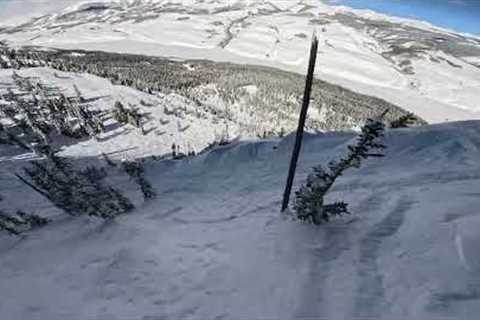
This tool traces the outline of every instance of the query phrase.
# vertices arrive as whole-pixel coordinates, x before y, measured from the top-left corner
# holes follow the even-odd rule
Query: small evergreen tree
[[[118,101],[116,101],[113,108],[112,113],[112,117],[118,122],[122,124],[129,124],[141,130],[142,134],[145,133],[143,128],[142,121],[142,116],[137,109],[134,108],[126,109],[122,103]]]
[[[140,187],[145,199],[150,199],[155,197],[156,193],[153,188],[149,182],[145,177],[143,165],[137,161],[125,161],[123,164],[124,169],[126,172]]]
[[[124,106],[120,101],[116,101],[113,108],[112,113],[113,118],[118,122],[124,124],[128,123],[128,115],[127,111]]]
[[[4,212],[0,209],[0,230],[4,230],[10,234],[14,235],[18,235],[23,232],[30,230],[37,227],[40,227],[48,223],[48,219],[39,216],[34,214],[28,214],[22,211],[18,210],[15,214],[11,215]],[[4,200],[0,194],[0,201]]]
[[[83,170],[75,170],[72,165],[64,159],[57,156],[52,152],[45,152],[47,159],[44,161],[32,161],[32,168],[25,168],[25,172],[30,177],[32,184],[23,178],[20,179],[26,183],[46,197],[55,205],[71,215],[79,215],[86,214],[103,218],[108,219],[131,210],[133,206],[127,198],[121,195],[118,191],[107,185],[103,181],[106,176],[106,170],[89,167]]]
[[[418,120],[418,117],[414,114],[409,112],[409,113],[406,114],[395,120],[390,123],[390,128],[405,128],[415,124]]]
[[[294,208],[299,219],[316,224],[327,222],[333,217],[345,214],[349,214],[348,208],[348,204],[344,202],[337,202],[330,204],[324,204],[324,198],[338,178],[348,169],[353,167],[358,168],[362,160],[371,157],[382,157],[384,154],[372,152],[372,150],[381,150],[386,147],[378,140],[383,137],[385,126],[382,121],[369,119],[362,128],[361,132],[355,144],[348,146],[348,154],[339,160],[330,162],[327,169],[320,165],[313,168],[313,172],[307,177],[307,183],[300,188],[296,193]]]

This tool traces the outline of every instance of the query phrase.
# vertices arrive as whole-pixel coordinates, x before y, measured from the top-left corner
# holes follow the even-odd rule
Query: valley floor
[[[233,144],[185,161],[146,162],[147,177],[157,189],[158,195],[154,201],[141,204],[132,213],[107,223],[88,217],[72,218],[52,214],[52,224],[19,237],[0,236],[0,311],[5,319],[231,319],[273,318],[277,319],[308,318],[343,319],[361,318],[404,319],[473,319],[480,311],[480,259],[479,255],[480,199],[480,122],[472,121],[388,131],[386,138],[386,158],[370,160],[360,169],[351,171],[341,178],[331,194],[331,200],[344,200],[351,204],[352,216],[320,227],[299,223],[280,216],[279,210],[293,137],[259,142]],[[354,137],[350,132],[306,136],[295,186],[303,182],[311,167],[338,157]],[[0,149],[3,161],[0,167],[0,194],[21,208],[28,198],[19,199],[18,194],[31,194],[16,182],[13,173],[25,164],[18,156],[14,162]],[[43,213],[48,211],[48,202],[33,195]]]

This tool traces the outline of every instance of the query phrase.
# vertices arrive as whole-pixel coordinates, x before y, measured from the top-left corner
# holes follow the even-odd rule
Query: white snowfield
[[[294,138],[236,142],[184,160],[145,160],[146,177],[156,189],[157,197],[145,203],[139,189],[119,167],[106,180],[134,202],[136,209],[109,222],[91,217],[70,217],[17,179],[35,155],[18,153],[18,148],[0,144],[0,209],[10,212],[21,210],[50,218],[50,224],[15,237],[0,231],[0,318],[9,320],[160,319],[398,319],[427,320],[440,319],[473,320],[480,314],[480,121],[473,120],[386,131],[386,157],[368,160],[360,169],[352,169],[338,180],[327,201],[345,200],[353,214],[319,227],[301,223],[279,213]],[[268,65],[304,73],[311,31],[316,28],[321,39],[317,76],[355,90],[380,97],[412,111],[433,123],[448,120],[480,119],[480,73],[478,56],[455,57],[442,51],[423,50],[390,56],[384,38],[396,37],[379,28],[354,28],[334,14],[353,13],[355,23],[364,24],[366,18],[451,36],[453,32],[415,21],[389,17],[370,12],[325,5],[318,1],[136,0],[84,2],[44,17],[11,33],[0,27],[0,39],[14,45],[93,49],[185,58],[207,58],[215,60]],[[109,110],[118,99],[126,106],[135,105],[146,115],[145,135],[135,128],[107,120],[105,134],[63,146],[60,153],[74,163],[107,166],[100,154],[106,153],[115,161],[168,154],[173,143],[181,147],[181,152],[199,151],[218,138],[248,137],[236,123],[219,120],[197,108],[193,102],[177,94],[149,95],[92,75],[61,72],[46,68],[33,68],[16,71],[22,76],[34,77],[73,96],[75,84],[96,109]],[[294,190],[304,183],[313,166],[341,157],[356,137],[352,132],[306,134],[295,182]],[[12,84],[12,70],[0,70],[1,89]],[[244,123],[253,123],[248,113],[234,107],[229,111]],[[227,108],[211,96],[211,107],[218,111]],[[257,87],[245,85],[245,92],[255,96]],[[464,38],[476,45],[475,38]],[[325,14],[333,18],[327,24]]]
[[[374,95],[412,111],[432,123],[457,120],[480,119],[480,108],[478,102],[480,84],[480,68],[475,64],[480,55],[480,40],[441,29],[424,22],[386,16],[371,11],[332,6],[313,0],[293,1],[275,0],[269,1],[189,0],[175,1],[153,0],[135,1],[105,1],[85,2],[67,8],[58,13],[44,16],[13,31],[0,31],[0,38],[12,45],[32,45],[62,48],[79,48],[180,58],[205,58],[214,60],[265,65],[302,73],[306,70],[310,38],[313,30],[317,30],[320,40],[317,73],[318,77],[365,94]],[[390,59],[385,56],[391,50],[413,48],[414,52],[426,44],[435,44],[428,50],[421,50],[417,57],[410,57],[408,52],[398,54]],[[446,38],[459,42],[452,45],[460,53],[454,56],[438,49]],[[472,52],[463,53],[467,43],[477,53],[471,57]],[[418,30],[432,33],[420,40]],[[413,73],[401,72],[405,66],[411,66]],[[394,24],[387,27],[382,27],[382,23]],[[403,43],[406,36],[411,42]]]
[[[71,156],[98,157],[102,152],[107,154],[114,159],[131,159],[152,156],[165,155],[171,153],[173,144],[179,147],[179,152],[187,154],[193,151],[197,154],[211,143],[223,139],[232,140],[241,135],[242,139],[249,139],[248,135],[241,132],[237,122],[215,119],[211,113],[197,107],[194,102],[182,96],[175,94],[161,94],[151,95],[128,87],[114,85],[108,80],[93,75],[56,71],[49,68],[29,68],[16,71],[20,76],[32,78],[32,82],[57,87],[67,96],[75,96],[74,86],[78,87],[83,96],[87,99],[95,100],[91,103],[93,109],[111,112],[116,101],[120,102],[127,108],[133,107],[145,116],[144,125],[145,136],[139,129],[129,125],[121,125],[110,117],[105,123],[105,133],[101,133],[97,140],[91,139],[85,139],[62,147],[62,155]],[[12,69],[0,70],[0,94],[6,93],[2,86],[12,85]],[[238,119],[249,112],[242,112],[237,108],[232,108],[232,112]],[[224,111],[224,107],[221,103],[213,104],[218,111]],[[240,122],[249,122],[248,117]],[[195,116],[199,112],[201,117]],[[273,121],[269,126],[274,126]]]
[[[136,210],[107,223],[88,217],[70,218],[51,208],[47,201],[25,187],[12,174],[27,162],[17,155],[13,161],[4,147],[0,148],[4,161],[0,167],[0,192],[11,205],[20,209],[34,201],[42,212],[50,211],[51,223],[20,238],[0,235],[0,306],[2,319],[323,319],[475,319],[480,312],[480,220],[478,187],[480,183],[480,121],[471,121],[387,131],[385,142],[388,147],[385,158],[369,160],[361,169],[352,169],[338,181],[329,197],[330,201],[343,200],[349,202],[352,216],[320,226],[304,224],[281,217],[279,210],[293,139],[247,142],[225,146],[189,160],[146,162],[146,174],[159,193],[155,200],[138,205]],[[326,163],[344,153],[354,137],[350,132],[306,136],[295,185],[295,189],[304,181],[312,166]],[[75,157],[83,162],[83,148]],[[128,196],[138,196],[138,190],[130,190]]]

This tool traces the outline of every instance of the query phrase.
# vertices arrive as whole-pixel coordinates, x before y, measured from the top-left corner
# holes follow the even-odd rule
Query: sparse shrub
[[[122,195],[118,191],[107,185],[103,181],[106,176],[106,171],[92,167],[88,167],[83,170],[76,170],[64,159],[51,153],[45,161],[32,161],[32,168],[24,168],[25,172],[31,179],[34,189],[40,192],[50,200],[54,204],[69,214],[74,216],[85,214],[96,216],[106,219],[111,218],[131,210],[133,206],[127,198]],[[23,177],[22,181],[28,183]]]
[[[362,160],[371,157],[382,157],[384,154],[372,152],[372,151],[386,148],[382,143],[378,141],[383,136],[385,127],[384,123],[378,120],[372,120],[368,119],[363,128],[355,144],[348,146],[348,154],[344,157],[337,161],[331,161],[326,169],[320,165],[313,168],[313,172],[307,177],[307,183],[300,188],[296,193],[294,208],[299,219],[316,224],[320,224],[324,222],[328,222],[331,218],[345,214],[349,214],[348,208],[348,204],[344,202],[337,202],[330,204],[324,204],[325,197],[337,179],[349,168],[358,168]]]
[[[222,146],[228,145],[232,143],[233,142],[225,138],[223,138],[219,141],[218,142],[217,144],[216,142],[217,145]]]
[[[142,115],[135,109],[131,109],[127,110],[127,122],[131,125],[142,130],[142,134],[143,132],[142,119]]]
[[[141,129],[143,135],[144,133],[142,122],[142,115],[135,109],[129,109],[125,108],[121,102],[118,101],[114,103],[114,107],[112,111],[112,115],[115,120],[120,123],[125,124],[129,124],[137,128]]]
[[[150,199],[155,197],[156,193],[153,188],[149,182],[145,177],[144,170],[142,163],[135,161],[124,161],[123,166],[125,171],[140,187],[145,199]]]
[[[177,154],[177,148],[175,143],[173,143],[171,147],[172,153],[172,157],[175,158]]]
[[[112,113],[113,118],[118,122],[124,124],[128,123],[128,115],[127,110],[124,106],[120,101],[116,101],[113,108]]]
[[[414,114],[410,112],[404,115],[403,115],[396,120],[392,121],[390,124],[390,128],[404,128],[409,127],[413,125],[419,121],[418,117]]]
[[[48,223],[48,219],[39,216],[34,214],[28,214],[22,211],[17,211],[14,215],[6,214],[0,210],[0,230],[4,230],[13,235],[18,235],[26,231],[39,227],[46,225]]]
[[[93,183],[97,182],[95,181],[100,181],[104,179],[108,176],[107,172],[103,167],[99,168],[98,168],[94,166],[87,166],[83,171],[82,169],[82,174],[90,181]]]

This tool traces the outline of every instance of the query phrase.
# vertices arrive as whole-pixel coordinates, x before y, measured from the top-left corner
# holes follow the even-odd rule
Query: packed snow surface
[[[13,156],[1,147],[0,193],[11,206],[21,209],[35,201],[42,214],[49,214],[53,221],[47,226],[20,237],[0,236],[0,310],[4,319],[294,319],[320,318],[331,319],[372,318],[379,319],[474,319],[480,312],[480,260],[478,255],[480,239],[479,189],[480,181],[480,121],[471,121],[387,131],[385,142],[388,147],[385,158],[369,160],[361,169],[354,169],[339,179],[328,200],[346,200],[351,206],[352,216],[320,226],[303,224],[281,216],[279,210],[293,138],[232,144],[184,161],[146,161],[146,175],[158,191],[156,200],[137,205],[136,211],[108,222],[86,217],[71,218],[51,208],[47,201],[18,182],[12,174],[28,163],[28,156]],[[326,163],[344,153],[354,137],[352,133],[306,135],[295,186],[303,183],[312,166]],[[71,155],[72,160],[84,161],[83,149]]]

